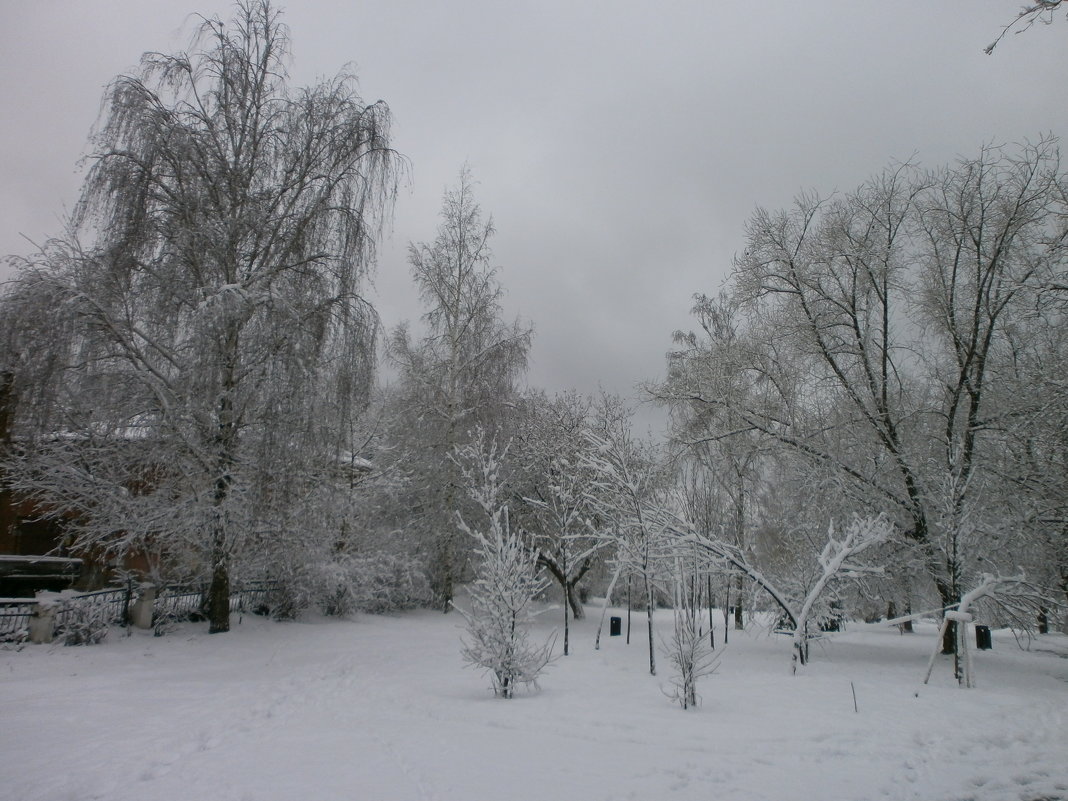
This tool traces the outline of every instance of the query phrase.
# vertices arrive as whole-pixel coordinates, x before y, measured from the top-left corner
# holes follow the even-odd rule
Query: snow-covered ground
[[[32,646],[0,653],[0,798],[15,801],[155,800],[242,801],[414,800],[513,801],[716,799],[832,801],[836,799],[922,799],[926,801],[1033,801],[1068,797],[1068,637],[1049,634],[1023,653],[1009,632],[996,632],[994,651],[975,654],[978,689],[959,690],[942,656],[928,687],[920,683],[937,633],[927,624],[910,636],[885,627],[856,625],[814,649],[812,665],[791,677],[788,639],[761,631],[733,632],[717,675],[702,680],[703,707],[684,712],[664,695],[669,676],[650,677],[639,617],[631,644],[605,634],[600,652],[593,649],[596,609],[572,631],[573,654],[555,661],[537,689],[506,702],[492,697],[487,679],[461,664],[459,616],[422,612],[398,616],[278,623],[248,616],[228,635],[208,636],[203,624],[188,624],[165,638],[113,630],[104,644],[90,647]],[[670,631],[670,611],[657,620],[664,634]],[[660,674],[670,670],[661,653]]]

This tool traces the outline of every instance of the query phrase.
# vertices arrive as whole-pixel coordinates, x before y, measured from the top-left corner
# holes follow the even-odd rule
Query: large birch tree
[[[34,363],[33,349],[44,344],[59,350],[49,375],[57,408],[36,452],[37,462],[23,471],[23,488],[60,507],[81,509],[83,544],[113,548],[180,540],[210,575],[208,611],[211,632],[228,631],[230,569],[252,535],[272,536],[269,510],[275,500],[292,509],[347,447],[341,435],[369,393],[377,318],[360,291],[373,263],[375,238],[395,188],[396,157],[389,146],[390,114],[384,103],[366,104],[356,91],[355,76],[346,71],[308,88],[291,88],[286,74],[289,52],[288,32],[271,0],[239,0],[232,20],[201,19],[188,52],[144,54],[138,71],[111,82],[92,142],[91,166],[67,236],[22,266],[20,290],[48,302],[42,312],[62,321],[68,336],[48,343],[21,342],[22,363]],[[137,452],[142,474],[131,479],[130,453]],[[55,437],[61,426],[76,437]]]

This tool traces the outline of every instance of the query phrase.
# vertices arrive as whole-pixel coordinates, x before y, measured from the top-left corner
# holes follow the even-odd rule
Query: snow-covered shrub
[[[78,607],[74,606],[68,616],[60,634],[64,645],[71,646],[98,644],[104,640],[109,630],[109,625],[89,610],[83,610]]]
[[[295,561],[276,571],[274,589],[267,600],[271,613],[276,619],[293,619],[309,608],[317,607],[326,615],[342,616],[358,612],[383,613],[413,608],[431,602],[431,593],[422,565],[410,556],[382,552],[365,554],[334,554],[331,558],[301,563]]]
[[[541,647],[529,643],[528,626],[532,617],[531,607],[534,596],[546,587],[548,583],[537,568],[537,554],[524,546],[519,535],[509,528],[506,514],[497,517],[488,535],[467,529],[478,542],[476,552],[480,560],[475,579],[469,586],[471,605],[470,611],[459,610],[467,622],[467,635],[462,653],[466,662],[492,674],[494,693],[503,698],[512,697],[516,683],[535,683],[538,676],[551,660],[552,640]]]
[[[468,623],[462,654],[466,662],[491,674],[495,695],[504,698],[512,698],[517,683],[532,684],[552,659],[553,638],[542,646],[531,645],[527,628],[532,618],[533,598],[549,584],[538,568],[536,551],[526,546],[520,533],[509,525],[508,506],[500,502],[501,487],[498,477],[502,456],[493,445],[486,445],[484,436],[480,432],[474,445],[461,449],[458,456],[470,496],[485,514],[485,525],[479,528],[472,528],[461,518],[459,522],[460,529],[475,541],[475,553],[479,561],[475,577],[469,586],[470,610],[457,609]]]
[[[431,589],[423,565],[412,557],[381,552],[350,558],[350,577],[356,609],[363,612],[382,613],[410,609],[429,604],[432,599]]]
[[[266,605],[272,618],[276,620],[293,620],[313,605],[315,596],[313,573],[307,565],[284,565],[271,573],[272,589],[267,595]]]
[[[677,568],[674,585],[675,589],[674,608],[674,627],[671,637],[664,642],[673,671],[672,679],[673,691],[668,695],[685,709],[697,706],[700,701],[696,688],[699,679],[715,672],[719,663],[719,654],[714,650],[708,633],[704,632],[701,625],[698,593],[694,592],[696,580],[684,575]]]
[[[430,586],[422,565],[411,557],[383,552],[362,555],[340,555],[330,562],[320,566],[320,583],[317,600],[324,614],[341,616],[358,612],[378,614],[414,608],[431,602]]]
[[[716,672],[719,662],[719,654],[712,649],[708,634],[700,630],[692,616],[687,614],[678,614],[675,618],[675,627],[671,638],[666,643],[669,661],[673,668],[672,680],[673,690],[670,697],[675,700],[685,709],[696,706],[701,700],[696,690],[698,679]]]

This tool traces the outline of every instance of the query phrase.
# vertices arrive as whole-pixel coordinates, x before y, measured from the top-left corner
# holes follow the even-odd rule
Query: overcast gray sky
[[[398,199],[391,234],[381,247],[374,299],[387,326],[420,315],[405,259],[407,242],[433,239],[442,194],[467,161],[479,183],[479,200],[498,226],[494,249],[510,312],[533,321],[537,331],[528,382],[549,390],[606,388],[629,395],[638,382],[662,376],[672,330],[688,327],[692,294],[719,290],[735,253],[744,247],[744,224],[756,205],[780,208],[801,190],[849,190],[894,159],[916,158],[931,166],[975,153],[984,142],[1013,142],[1068,130],[1068,23],[1063,19],[1004,40],[991,57],[982,53],[1023,0],[841,0],[705,2],[431,0],[294,0],[282,3],[293,40],[292,80],[303,85],[353,63],[366,101],[384,99],[394,111],[394,145],[411,160],[411,180]],[[87,138],[106,82],[133,68],[144,50],[172,51],[186,46],[190,12],[230,16],[230,3],[215,0],[0,0],[0,253],[24,253],[61,227],[60,218],[76,199]]]

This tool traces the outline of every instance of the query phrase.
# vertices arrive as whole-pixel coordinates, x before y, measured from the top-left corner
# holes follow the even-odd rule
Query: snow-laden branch
[[[857,556],[890,538],[893,530],[885,516],[874,517],[854,517],[846,527],[841,537],[837,537],[833,523],[829,528],[826,542],[818,557],[821,573],[801,599],[796,599],[752,564],[741,549],[709,534],[699,532],[680,517],[675,539],[675,543],[695,546],[726,562],[743,573],[773,599],[793,626],[793,670],[807,662],[807,645],[812,612],[828,587],[834,580],[876,572],[878,568],[855,561]]]

